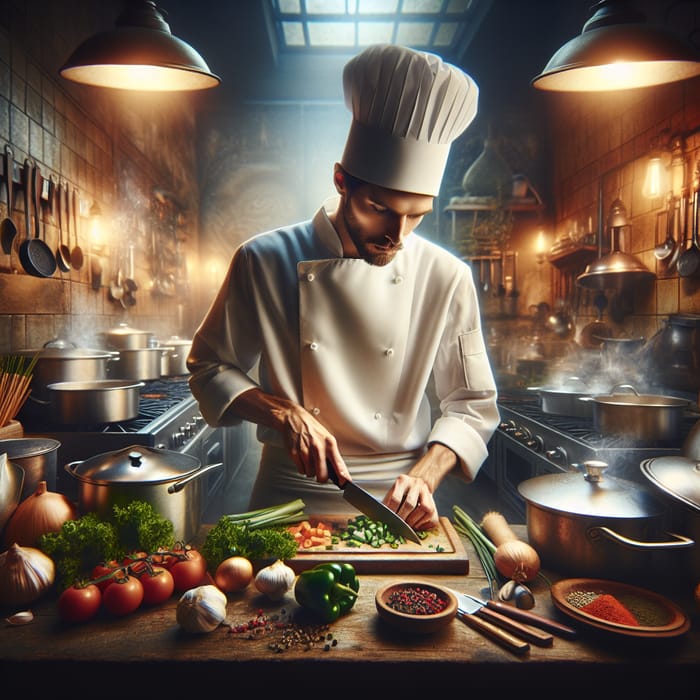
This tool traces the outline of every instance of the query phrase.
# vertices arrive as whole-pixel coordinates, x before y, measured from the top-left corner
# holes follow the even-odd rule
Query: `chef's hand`
[[[433,443],[411,469],[408,474],[400,475],[383,500],[384,504],[400,515],[413,529],[426,530],[438,526],[439,516],[433,494],[444,477],[457,463],[457,457],[451,449],[440,443]]]
[[[241,394],[234,400],[229,408],[231,414],[255,423],[262,424],[277,430],[283,435],[285,445],[296,466],[299,473],[308,477],[314,477],[320,482],[328,481],[327,458],[333,464],[341,484],[352,479],[339,451],[335,437],[309,412],[302,406],[292,401],[266,393],[256,387]]]

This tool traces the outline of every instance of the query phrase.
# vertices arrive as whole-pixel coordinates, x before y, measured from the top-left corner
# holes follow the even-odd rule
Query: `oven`
[[[223,462],[224,468],[212,470],[203,477],[202,522],[214,522],[225,506],[221,501],[223,486],[229,477],[227,459],[228,429],[210,427],[202,418],[196,401],[189,390],[188,378],[184,376],[163,378],[145,383],[139,393],[139,413],[135,419],[106,425],[52,425],[47,411],[36,407],[21,418],[26,437],[39,436],[48,437],[58,441],[56,489],[74,501],[78,496],[78,483],[65,471],[64,466],[71,462],[86,460],[98,454],[115,451],[133,445],[147,446],[170,450],[189,455],[199,460],[202,466]]]
[[[518,485],[523,481],[540,475],[574,470],[580,468],[586,460],[604,461],[608,466],[607,474],[614,477],[645,484],[639,465],[646,459],[666,455],[680,455],[683,440],[697,420],[697,415],[687,415],[682,422],[682,438],[679,445],[647,444],[634,444],[614,436],[603,436],[595,431],[592,418],[563,416],[542,412],[539,397],[531,392],[513,392],[499,397],[500,424],[492,439],[491,447],[498,497],[525,520],[525,502],[518,492]]]

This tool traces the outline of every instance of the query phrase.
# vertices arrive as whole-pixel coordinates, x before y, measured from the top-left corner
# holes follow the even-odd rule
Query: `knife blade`
[[[553,635],[536,628],[530,627],[491,609],[486,606],[485,602],[473,596],[453,591],[458,599],[458,611],[464,614],[477,616],[482,619],[490,622],[494,625],[511,633],[522,639],[542,647],[547,647],[553,645]]]
[[[361,512],[373,520],[385,523],[394,534],[422,545],[422,541],[414,530],[400,516],[363,489],[350,480],[341,485],[338,475],[331,461],[327,460],[328,475],[332,482],[342,490],[343,498]]]
[[[526,624],[526,625],[533,626],[565,638],[574,639],[577,635],[577,631],[571,627],[535,613],[508,605],[494,600],[484,600],[469,594],[463,594],[457,591],[453,591],[458,597],[464,595],[481,604],[488,610],[492,611]]]

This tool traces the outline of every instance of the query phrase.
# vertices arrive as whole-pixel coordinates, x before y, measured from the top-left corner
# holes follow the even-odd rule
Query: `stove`
[[[56,477],[57,490],[70,497],[76,497],[76,480],[65,471],[65,464],[86,460],[98,454],[115,451],[133,445],[156,447],[190,455],[200,460],[202,466],[221,462],[225,464],[225,437],[223,429],[208,426],[200,414],[198,404],[189,390],[188,376],[163,378],[145,383],[139,393],[139,414],[131,420],[103,425],[53,425],[48,418],[48,413],[37,408],[20,418],[27,437],[40,436],[52,438],[60,443],[57,459],[58,467]],[[210,472],[207,488],[210,500],[221,485],[225,470],[217,469]]]
[[[514,393],[499,396],[500,423],[492,442],[494,474],[500,498],[522,516],[525,517],[525,503],[517,489],[519,482],[539,475],[576,470],[589,460],[598,460],[607,463],[606,475],[644,484],[645,480],[640,469],[641,462],[648,458],[681,454],[683,440],[698,419],[696,415],[684,416],[681,427],[681,439],[676,444],[641,444],[616,436],[604,436],[595,431],[592,418],[572,417],[546,413],[541,409],[539,396],[528,393]]]

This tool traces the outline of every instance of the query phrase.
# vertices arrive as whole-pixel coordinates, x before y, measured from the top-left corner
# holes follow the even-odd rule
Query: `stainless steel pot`
[[[526,502],[526,523],[529,542],[538,553],[545,567],[565,575],[639,581],[677,576],[683,560],[678,551],[695,547],[695,540],[666,532],[670,521],[670,511],[645,485],[602,475],[608,464],[591,460],[584,464],[584,472],[569,472],[539,476],[521,482],[517,488]]]
[[[616,385],[610,395],[601,395],[579,399],[583,401],[590,401],[593,405],[593,420],[595,429],[603,435],[614,435],[635,442],[651,443],[656,442],[677,442],[680,438],[683,415],[690,402],[683,399],[669,396],[649,394],[639,394],[631,385]],[[630,389],[633,394],[615,393],[616,388]]]
[[[113,362],[109,369],[109,376],[115,379],[126,379],[136,381],[151,381],[157,379],[161,376],[161,364],[162,358],[173,349],[169,347],[126,349],[120,350],[118,359]]]
[[[153,332],[138,329],[130,327],[124,322],[116,327],[100,333],[104,343],[108,348],[119,350],[130,350],[144,348],[148,348],[155,336]]]
[[[578,377],[570,377],[563,381],[560,387],[529,387],[529,390],[538,392],[542,411],[548,414],[588,418],[592,418],[593,408],[590,402],[580,400],[581,397],[590,397],[597,393],[587,389],[586,383]]]
[[[60,382],[87,381],[103,380],[107,378],[109,364],[118,358],[118,353],[99,349],[46,347],[38,350],[23,350],[17,353],[29,358],[37,356],[37,362],[33,371],[31,385],[32,392],[30,398],[46,401],[49,399],[48,385]]]
[[[683,569],[691,574],[693,582],[700,582],[700,529],[700,460],[677,456],[665,456],[644,460],[640,465],[641,472],[670,505],[672,526],[674,530],[690,537],[696,542],[695,548],[687,551]]]
[[[186,363],[192,344],[191,340],[182,339],[177,336],[173,336],[161,345],[168,348],[168,352],[164,353],[161,359],[161,375],[166,377],[188,375],[189,371]]]
[[[223,463],[211,464],[203,467],[198,459],[193,456],[167,450],[132,444],[118,451],[99,454],[87,460],[68,463],[64,467],[66,472],[79,481],[78,509],[81,513],[95,512],[104,519],[111,517],[114,504],[123,506],[135,500],[140,500],[150,503],[161,516],[170,520],[173,524],[176,539],[189,543],[199,530],[204,504],[204,493],[201,477],[210,471],[222,467]]]
[[[110,380],[87,382],[62,382],[49,385],[51,418],[54,423],[65,425],[89,425],[115,423],[133,419],[138,416],[140,395],[139,390],[145,385],[141,382]]]
[[[40,481],[46,481],[48,490],[56,491],[57,452],[62,443],[54,439],[38,437],[36,438],[26,438],[4,439],[0,440],[0,454],[5,453],[10,460],[24,470],[24,483],[21,495],[21,501],[34,493]]]

